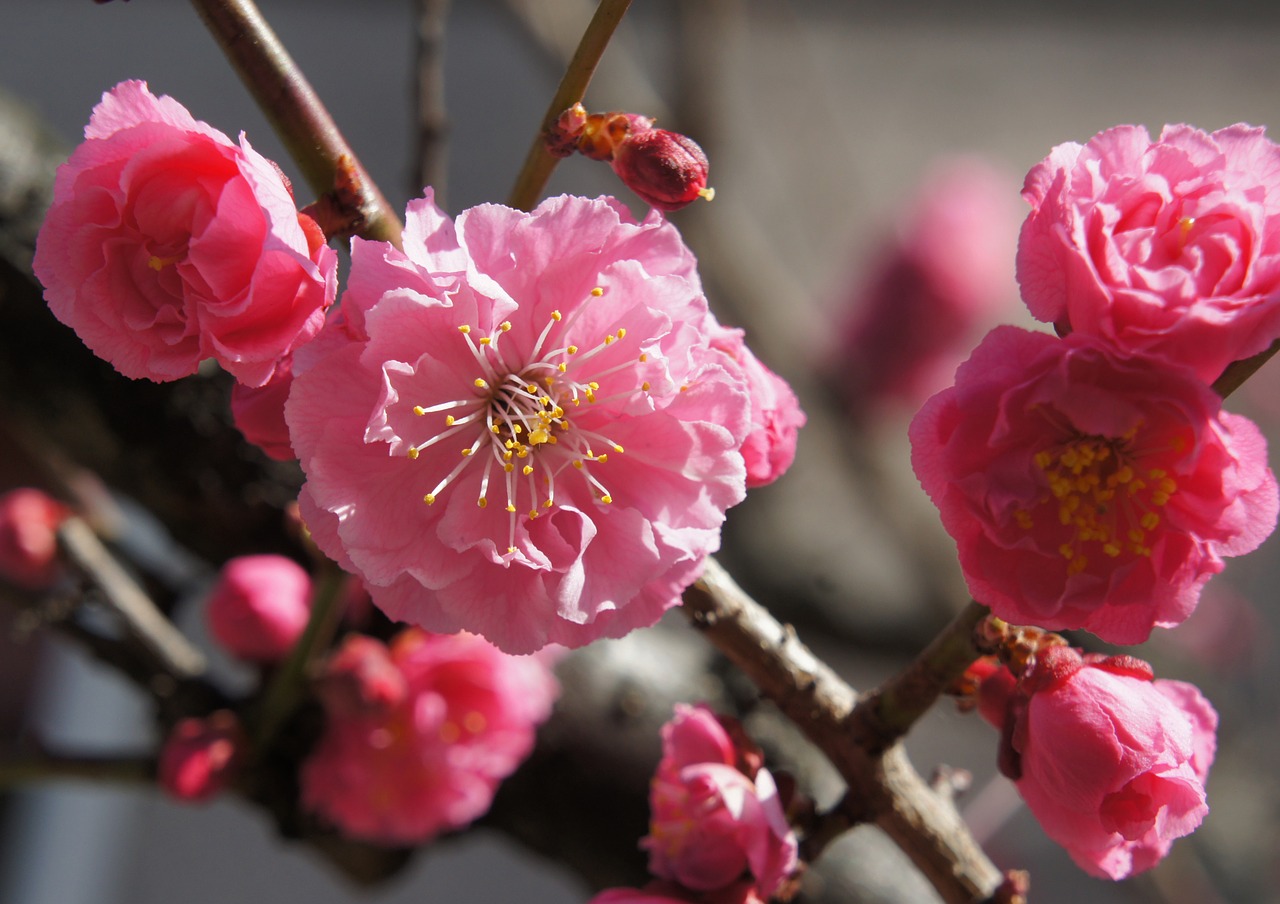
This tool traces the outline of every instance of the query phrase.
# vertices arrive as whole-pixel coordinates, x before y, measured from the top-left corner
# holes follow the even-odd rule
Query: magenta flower
[[[59,526],[69,513],[67,507],[36,488],[22,487],[0,494],[0,578],[30,590],[46,590],[56,583],[61,570],[57,534]]]
[[[278,168],[251,148],[242,135],[238,146],[167,96],[155,98],[141,81],[125,81],[106,94],[91,116],[83,142],[56,174],[53,204],[38,236],[34,265],[51,311],[93,351],[128,377],[168,381],[195,373],[200,360],[212,357],[244,384],[259,385],[270,379],[279,358],[317,334],[336,291],[336,258],[313,221],[296,210],[290,189]]]
[[[1151,868],[1168,853],[1173,840],[1195,831],[1208,811],[1203,787],[1216,750],[1217,713],[1194,686],[1180,681],[1154,680],[1149,665],[1131,657],[1082,656],[1067,646],[1044,649],[1030,671],[1018,682],[1003,668],[981,684],[982,713],[1002,731],[1001,770],[1015,781],[1021,795],[1049,837],[1063,846],[1076,862],[1091,875],[1118,880]]]
[[[235,714],[227,710],[221,710],[203,718],[186,718],[176,724],[162,746],[158,761],[158,781],[161,788],[174,799],[192,803],[205,802],[217,796],[233,782],[248,753],[248,738]]]
[[[1264,350],[1280,333],[1280,148],[1265,138],[1263,129],[1239,124],[1208,134],[1185,125],[1166,126],[1157,142],[1141,126],[1119,126],[1098,134],[1083,146],[1072,142],[1058,146],[1028,174],[1023,193],[1034,209],[1023,226],[1017,257],[1018,278],[1027,304],[1035,318],[1101,337],[1123,349],[1156,354],[1193,369],[1209,383],[1231,362]]]
[[[707,707],[678,704],[673,719],[663,729],[663,755],[652,781],[650,834],[641,843],[649,852],[649,872],[699,892],[730,887],[749,872],[761,897],[768,899],[798,866],[797,840],[787,823],[774,779],[767,769],[757,766],[752,776],[741,768],[744,758],[727,731]]]
[[[241,383],[234,384],[231,391],[230,406],[234,424],[247,441],[261,449],[264,454],[277,461],[289,461],[296,458],[291,445],[287,424],[284,417],[284,406],[293,384],[292,354],[281,358],[271,378],[261,386],[251,387]]]
[[[957,542],[960,563],[972,595],[1005,620],[1057,630],[1084,628],[1111,642],[1125,644],[1145,641],[1154,625],[1171,626],[1184,620],[1195,607],[1203,584],[1223,567],[1222,557],[1252,551],[1276,526],[1277,482],[1267,465],[1265,440],[1250,420],[1221,411],[1221,399],[1190,372],[1147,357],[1122,357],[1088,336],[1077,334],[1061,339],[1008,326],[994,329],[956,373],[956,385],[930,398],[911,424],[912,463],[918,478],[940,511],[943,525]]]
[[[690,253],[658,213],[636,223],[617,201],[562,197],[547,201],[530,214],[490,204],[464,212],[452,224],[428,197],[409,206],[404,253],[386,244],[354,240],[351,278],[342,302],[343,316],[297,363],[286,415],[306,478],[300,508],[318,546],[364,580],[375,603],[391,616],[438,632],[473,630],[512,654],[555,643],[573,647],[655,622],[700,571],[705,557],[717,548],[725,510],[745,496],[742,444],[750,429],[751,401],[739,366],[707,341],[718,326],[708,312]]]
[[[326,714],[326,731],[300,770],[302,805],[332,823],[345,835],[377,843],[402,846],[427,841],[440,833],[465,826],[487,811],[498,786],[533,749],[536,726],[547,718],[559,689],[545,655],[512,658],[473,634],[434,635],[408,628],[388,648],[368,637],[353,636],[335,653],[332,670],[321,685]],[[399,673],[400,682],[389,678],[391,669]]]
[[[727,887],[703,892],[692,891],[672,882],[661,880],[656,880],[645,885],[643,889],[623,888],[606,889],[591,899],[589,904],[764,904],[764,900],[759,897],[753,884],[746,880]]]
[[[211,634],[228,653],[241,659],[272,664],[285,658],[305,629],[311,610],[311,579],[307,572],[293,560],[273,554],[236,557],[224,565],[206,603],[206,617]]]

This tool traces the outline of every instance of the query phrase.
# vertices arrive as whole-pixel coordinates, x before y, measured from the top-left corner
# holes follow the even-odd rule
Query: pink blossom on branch
[[[354,634],[336,651],[320,687],[327,720],[324,734],[300,770],[302,804],[349,836],[387,845],[415,845],[472,822],[488,810],[499,783],[514,771],[534,747],[536,727],[549,716],[558,688],[546,655],[510,657],[474,634],[434,635],[407,628],[388,647],[370,638]]]
[[[1238,124],[1209,134],[1185,125],[1167,125],[1156,142],[1141,126],[1119,126],[1095,135],[1087,144],[1066,143],[1057,147],[1027,175],[1023,195],[1034,208],[1022,228],[1016,269],[1025,301],[1035,317],[1067,329],[1099,336],[1123,349],[1155,354],[1191,368],[1206,382],[1212,382],[1229,363],[1261,351],[1280,335],[1280,148],[1265,137],[1263,129]]]
[[[528,652],[551,642],[573,647],[654,623],[699,573],[705,556],[717,549],[725,510],[745,496],[744,443],[751,429],[749,387],[738,364],[707,341],[718,327],[706,306],[692,256],[673,227],[655,213],[638,223],[613,199],[554,198],[528,213],[494,205],[477,207],[449,222],[428,197],[409,205],[404,252],[383,243],[353,240],[352,272],[339,320],[303,357],[319,359],[300,367],[285,413],[306,478],[300,508],[318,546],[364,580],[375,603],[391,616],[441,633],[469,629],[511,653]]]
[[[687,889],[673,882],[662,880],[654,880],[640,889],[618,888],[607,889],[591,899],[589,904],[765,904],[751,881],[742,881],[726,887],[702,892]]]
[[[228,710],[221,710],[202,718],[195,717],[183,719],[176,724],[162,745],[158,760],[158,781],[161,788],[175,799],[191,803],[205,802],[218,795],[234,781],[248,754],[249,739],[235,714]]]
[[[142,81],[125,81],[104,95],[85,130],[85,140],[57,172],[53,204],[38,236],[34,265],[51,311],[93,351],[127,376],[168,382],[194,373],[202,359],[214,358],[239,381],[255,387],[269,380],[280,358],[318,333],[336,290],[336,256],[313,221],[296,210],[290,188],[278,168],[251,148],[242,135],[238,146],[167,96],[154,97]]]
[[[1084,628],[1111,642],[1125,644],[1145,641],[1154,625],[1174,626],[1192,613],[1204,583],[1223,568],[1222,557],[1251,552],[1276,526],[1277,484],[1266,462],[1266,442],[1251,421],[1221,410],[1221,399],[1189,371],[1148,357],[1125,357],[1082,333],[1061,339],[1008,326],[993,330],[957,372],[955,385],[930,399],[911,423],[912,463],[919,480],[940,511],[943,525],[957,542],[959,560],[972,595],[1006,621],[1058,630]]]
[[[797,837],[789,828],[772,774],[760,765],[754,751],[741,751],[720,721],[707,707],[677,704],[674,718],[663,727],[663,755],[651,784],[651,831],[641,844],[649,851],[649,870],[655,875],[696,891],[711,891],[732,886],[747,873],[754,878],[754,885],[761,898],[768,899],[798,867]]]
[[[57,531],[60,524],[69,514],[68,508],[36,488],[22,487],[0,494],[0,578],[30,590],[45,590],[56,584],[60,571]]]
[[[287,424],[284,417],[284,406],[292,387],[293,373],[292,354],[280,359],[270,380],[260,386],[251,387],[241,383],[234,384],[231,391],[230,408],[234,424],[247,441],[258,447],[267,456],[278,461],[289,461],[296,458],[291,446]]]
[[[284,659],[304,631],[310,616],[312,584],[309,574],[293,560],[274,554],[239,556],[224,565],[206,603],[206,618],[212,635],[226,651],[241,659],[272,664]]]
[[[1028,807],[1050,837],[1064,848],[1091,875],[1118,880],[1151,868],[1167,854],[1174,840],[1195,831],[1208,811],[1203,787],[1216,750],[1217,713],[1193,685],[1178,681],[1154,680],[1149,665],[1131,657],[1082,656],[1067,646],[1042,649],[1036,662],[1019,682],[1003,667],[985,680],[979,689],[981,713],[1002,731],[1001,770],[1015,782]]]

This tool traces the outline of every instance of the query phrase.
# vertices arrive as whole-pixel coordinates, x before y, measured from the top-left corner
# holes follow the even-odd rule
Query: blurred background
[[[1023,174],[1054,147],[1119,123],[1190,123],[1210,131],[1239,121],[1280,128],[1280,8],[1260,3],[1133,2],[1015,3],[645,0],[636,4],[586,98],[590,110],[630,109],[691,135],[708,151],[716,199],[673,215],[701,260],[711,302],[723,322],[744,327],[755,353],[794,384],[810,417],[792,473],[731,512],[722,559],[739,580],[860,688],[875,684],[921,645],[965,598],[951,546],[910,473],[904,432],[913,410],[993,323],[1030,323],[1018,302],[1012,269]],[[944,701],[908,741],[923,774],[944,762],[974,773],[961,806],[1000,868],[1030,868],[1035,902],[1279,902],[1280,789],[1274,767],[1280,734],[1280,662],[1275,655],[1278,540],[1227,566],[1190,622],[1133,652],[1156,663],[1159,675],[1197,682],[1222,713],[1219,756],[1209,784],[1211,815],[1154,873],[1116,886],[1087,878],[1043,836],[994,769],[995,731]],[[280,840],[260,814],[234,802],[184,809],[153,792],[65,786],[10,795],[3,810],[0,901],[16,904],[211,904],[229,901],[464,901],[585,902],[592,892],[578,875],[485,831],[436,846],[385,886],[359,891],[309,851]],[[65,157],[105,89],[138,77],[232,137],[240,131],[295,178],[300,204],[310,197],[271,131],[188,4],[152,0],[96,5],[84,0],[5,1],[0,36],[0,92],[44,121]],[[468,0],[451,4],[446,21],[447,210],[504,199],[592,4],[576,0]],[[414,157],[415,5],[405,0],[260,0],[261,7],[394,207],[419,194]],[[0,611],[2,746],[20,733],[90,749],[138,751],[150,732],[146,703],[113,673]],[[937,264],[979,296],[949,314],[946,348],[932,340],[928,366],[889,387],[872,387],[860,362],[874,351],[900,361],[932,309],[910,306],[887,262],[916,253],[917,225],[933,216],[956,243]],[[860,902],[931,901],[929,889],[905,881],[895,850],[867,828],[828,852],[853,879],[831,899]],[[1280,447],[1280,365],[1270,363],[1229,405],[1256,418]],[[558,168],[550,192],[615,193],[643,212],[605,167],[574,157]],[[0,160],[0,195],[27,175],[12,150]],[[820,770],[810,774],[828,801],[838,793]],[[650,640],[651,656],[678,655]],[[0,471],[0,490],[18,478]],[[955,196],[960,209],[934,209]]]

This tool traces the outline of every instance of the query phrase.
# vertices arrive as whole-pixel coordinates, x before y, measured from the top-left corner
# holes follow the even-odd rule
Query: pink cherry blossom
[[[559,689],[546,655],[515,657],[504,654],[475,634],[435,635],[408,628],[388,648],[370,638],[352,635],[336,653],[321,694],[326,714],[325,732],[301,769],[302,804],[352,837],[383,844],[404,845],[425,842],[440,833],[465,826],[487,811],[499,783],[516,769],[533,748],[536,727],[547,718]],[[401,680],[388,678],[393,669]]]
[[[768,770],[759,766],[751,776],[740,768],[741,756],[728,732],[706,706],[677,705],[674,718],[663,728],[663,755],[651,784],[651,833],[641,843],[649,852],[649,869],[655,875],[699,892],[728,887],[749,872],[761,897],[768,899],[797,867],[797,840],[787,823],[774,779]]]
[[[38,237],[34,265],[52,312],[94,351],[127,377],[169,381],[195,373],[200,360],[212,357],[244,384],[259,385],[270,379],[278,359],[319,332],[336,290],[336,257],[311,219],[297,213],[289,186],[276,166],[252,149],[242,135],[238,146],[167,96],[154,97],[142,81],[125,81],[104,95],[85,130],[85,140],[56,174],[54,201]]]
[[[222,710],[203,718],[186,718],[176,724],[163,744],[158,760],[158,779],[160,787],[175,799],[191,803],[204,802],[218,795],[232,783],[248,752],[248,739],[237,717],[230,711]]]
[[[211,633],[221,646],[233,655],[242,659],[267,663],[280,661],[286,656],[305,629],[311,610],[311,579],[307,572],[293,560],[273,554],[236,557],[224,565],[206,603],[206,616]]]
[[[829,367],[836,387],[857,410],[901,403],[917,408],[928,396],[949,384],[956,367],[1001,311],[1012,307],[1016,292],[1012,255],[1020,217],[1016,195],[1016,177],[1008,176],[979,157],[942,158],[929,169],[892,233],[881,242],[865,274],[849,291],[847,321],[839,330]]]
[[[464,212],[452,224],[428,197],[409,205],[403,253],[384,243],[353,240],[352,269],[339,320],[301,355],[285,415],[307,479],[299,504],[317,545],[365,582],[375,603],[391,616],[438,632],[473,630],[512,654],[555,643],[573,647],[652,623],[674,604],[717,546],[725,510],[745,496],[745,470],[741,448],[752,424],[747,384],[736,361],[712,348],[707,338],[718,326],[707,310],[690,251],[658,213],[637,222],[612,199],[554,198],[528,213],[490,204]]]
[[[741,448],[746,468],[746,487],[753,488],[770,484],[788,470],[794,461],[799,430],[807,421],[789,384],[757,359],[745,343],[743,330],[721,328],[712,333],[710,345],[730,356],[740,367],[749,389],[751,406],[751,429]]]
[[[960,563],[973,596],[1007,621],[1058,630],[1084,628],[1109,641],[1124,644],[1145,641],[1153,626],[1177,625],[1193,611],[1204,583],[1223,568],[1222,558],[1254,550],[1276,525],[1277,489],[1260,432],[1248,419],[1222,411],[1220,398],[1188,371],[1148,357],[1123,357],[1085,334],[1061,338],[1004,326],[991,332],[956,375],[956,385],[930,398],[911,424],[912,465],[957,544]]]
[[[230,406],[234,424],[247,441],[258,447],[269,457],[278,461],[289,461],[296,458],[290,442],[287,424],[284,417],[284,406],[292,386],[293,374],[292,355],[280,359],[271,378],[261,386],[251,387],[241,383],[234,384],[231,391]]]
[[[0,578],[30,590],[46,590],[56,582],[60,571],[57,534],[58,527],[69,513],[68,508],[37,489],[25,487],[11,490],[0,496]]]
[[[1016,784],[1023,798],[1050,838],[1061,844],[1081,867],[1093,875],[1118,880],[1151,868],[1168,853],[1173,840],[1195,831],[1208,811],[1203,787],[1215,754],[1217,714],[1194,686],[1180,681],[1153,680],[1149,665],[1131,657],[1083,656],[1062,645],[1041,651],[1038,660],[1017,684],[1003,668],[982,684],[979,696],[994,699],[980,711],[1003,731],[1001,768]]]
[[[1142,126],[1119,126],[1098,134],[1085,145],[1069,143],[1058,146],[1028,174],[1023,193],[1034,209],[1022,228],[1016,269],[1025,301],[1036,318],[1101,337],[1123,349],[1156,354],[1194,369],[1203,381],[1213,381],[1229,363],[1261,351],[1280,335],[1280,149],[1265,137],[1263,129],[1238,124],[1209,134],[1185,125],[1168,125],[1154,143]]]

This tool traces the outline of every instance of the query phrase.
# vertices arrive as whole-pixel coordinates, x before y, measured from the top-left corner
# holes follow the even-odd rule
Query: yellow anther
[[[539,445],[547,442],[552,439],[549,431],[542,427],[533,429],[529,436],[529,442],[533,445]]]
[[[455,422],[455,418],[451,415],[446,415],[445,422],[446,426],[452,426]]]
[[[476,378],[474,381],[474,386],[477,388],[487,388],[489,384],[485,380],[481,378]]]
[[[567,364],[562,363],[557,366],[557,372],[564,374],[567,370]]]
[[[611,334],[607,334],[604,339],[603,342],[604,345],[610,345],[617,337]]]
[[[624,453],[624,449],[621,445],[614,443],[612,447],[614,451],[620,454]]]
[[[1075,552],[1074,547],[1070,544],[1062,544],[1059,548],[1060,555],[1069,560],[1075,556]]]
[[[500,324],[499,329],[503,332],[511,331],[512,325],[509,321],[504,321]]]
[[[572,466],[577,469],[582,470],[584,467],[582,460],[575,460],[572,462]]]
[[[561,321],[562,315],[559,310],[554,310],[551,314],[552,319],[557,322]]]
[[[461,450],[460,454],[464,457],[468,457],[472,454],[474,450],[469,447]]]
[[[579,349],[578,346],[572,344],[566,347],[566,354],[573,355],[577,353]]]
[[[483,337],[479,340],[479,344],[487,346],[492,343],[491,337]]]
[[[601,498],[601,502],[605,504],[611,504],[613,500],[610,494],[604,494]]]
[[[645,392],[649,391],[651,387],[649,382],[647,380],[641,384],[640,390]]]
[[[465,334],[469,334],[471,330],[470,326],[465,324],[458,327],[459,332]]]
[[[519,435],[523,430],[522,425],[517,423],[512,425],[512,431],[514,435]]]
[[[407,457],[412,460],[416,460],[419,456],[419,452],[418,449],[410,447],[407,452]]]
[[[608,459],[607,452],[606,454],[602,454],[598,456],[595,460],[601,463],[607,463]]]
[[[479,497],[477,500],[477,506],[480,508],[487,508],[487,498],[483,497]]]
[[[424,502],[429,505],[434,504],[436,498],[434,494],[429,493],[423,496]]]
[[[1041,451],[1035,455],[1034,460],[1037,466],[1046,471],[1052,463],[1052,455],[1047,451]]]
[[[543,508],[551,508],[554,502],[549,498],[542,503]]]
[[[522,473],[526,476],[531,475],[534,469],[532,465],[525,465],[522,469]]]
[[[1144,514],[1140,521],[1141,526],[1146,530],[1154,530],[1159,524],[1161,519],[1159,515],[1153,512],[1149,512]]]
[[[507,513],[515,513],[516,509],[514,505],[509,503],[506,507]]]
[[[514,464],[508,462],[504,464],[504,471],[507,473],[514,471]]]
[[[1103,552],[1109,557],[1115,558],[1120,555],[1121,548],[1113,543],[1108,543],[1103,546]]]
[[[642,353],[637,360],[641,363],[646,363],[648,359],[646,353]]]
[[[620,339],[624,338],[627,332],[625,328],[619,328],[616,334],[617,338]]]
[[[597,286],[590,290],[590,294],[594,297],[598,297],[602,296],[604,291],[602,287]]]
[[[413,413],[418,416],[423,416],[427,413],[425,408],[421,406],[414,406]]]

